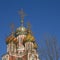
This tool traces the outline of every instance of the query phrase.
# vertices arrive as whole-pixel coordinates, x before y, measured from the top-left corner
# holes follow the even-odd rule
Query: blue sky
[[[6,42],[5,44],[6,39],[5,41],[6,38],[11,32],[10,24],[13,23],[15,24],[15,29],[19,27],[20,25],[20,18],[18,12],[22,7],[23,9],[27,15],[24,20],[24,22],[26,25],[28,21],[29,22],[31,23],[31,28],[33,32],[34,37],[35,36],[37,43],[39,43],[39,41],[43,39],[44,35],[56,36],[58,40],[59,43],[60,41],[60,1],[58,0],[0,0],[0,56],[5,53],[6,53]]]

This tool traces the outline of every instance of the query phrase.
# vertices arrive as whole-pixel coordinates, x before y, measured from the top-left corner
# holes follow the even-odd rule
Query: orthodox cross
[[[26,15],[23,10],[22,8],[19,12],[21,19],[21,24],[23,27],[24,19],[24,18]]]
[[[11,26],[12,34],[14,33],[14,24],[12,22]]]
[[[30,22],[27,23],[28,27],[27,25],[29,32],[30,30],[31,35],[32,34],[34,33],[31,31],[31,26]]]
[[[29,21],[27,24],[28,26],[29,31],[31,29],[31,25]]]

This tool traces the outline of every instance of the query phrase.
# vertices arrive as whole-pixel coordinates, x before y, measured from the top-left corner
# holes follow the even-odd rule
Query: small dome
[[[19,42],[18,41],[15,36],[11,35],[8,37],[7,36],[6,42],[7,44],[11,42],[12,41],[15,43]]]
[[[30,33],[28,33],[25,38],[24,41],[25,42],[29,41],[34,42],[35,40],[34,36]]]

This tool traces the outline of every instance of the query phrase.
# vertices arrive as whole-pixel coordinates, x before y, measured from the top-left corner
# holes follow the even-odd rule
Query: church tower
[[[24,16],[26,15],[23,11],[22,9],[19,13],[20,13],[21,21],[21,26],[20,27],[15,30],[17,31],[10,33],[12,34],[8,36],[6,40],[7,48],[7,53],[2,56],[2,60],[39,60],[37,50],[37,45],[35,41],[35,39],[30,28],[30,24],[28,23],[27,29],[25,26],[24,28]],[[13,28],[13,27],[12,26],[12,28]]]

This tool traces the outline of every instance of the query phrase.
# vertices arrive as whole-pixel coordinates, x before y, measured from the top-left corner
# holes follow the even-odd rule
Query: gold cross
[[[34,33],[31,31],[31,26],[30,22],[27,23],[28,27],[27,25],[29,32],[30,30],[31,35],[32,34]]]
[[[29,21],[27,24],[28,26],[29,31],[31,29],[31,25]]]
[[[19,12],[21,18],[21,22],[22,26],[24,22],[24,18],[26,15],[23,10],[22,8]]]
[[[19,12],[21,19],[23,20],[26,15],[23,10],[22,8]]]
[[[12,35],[14,32],[14,24],[12,22],[11,25]]]

